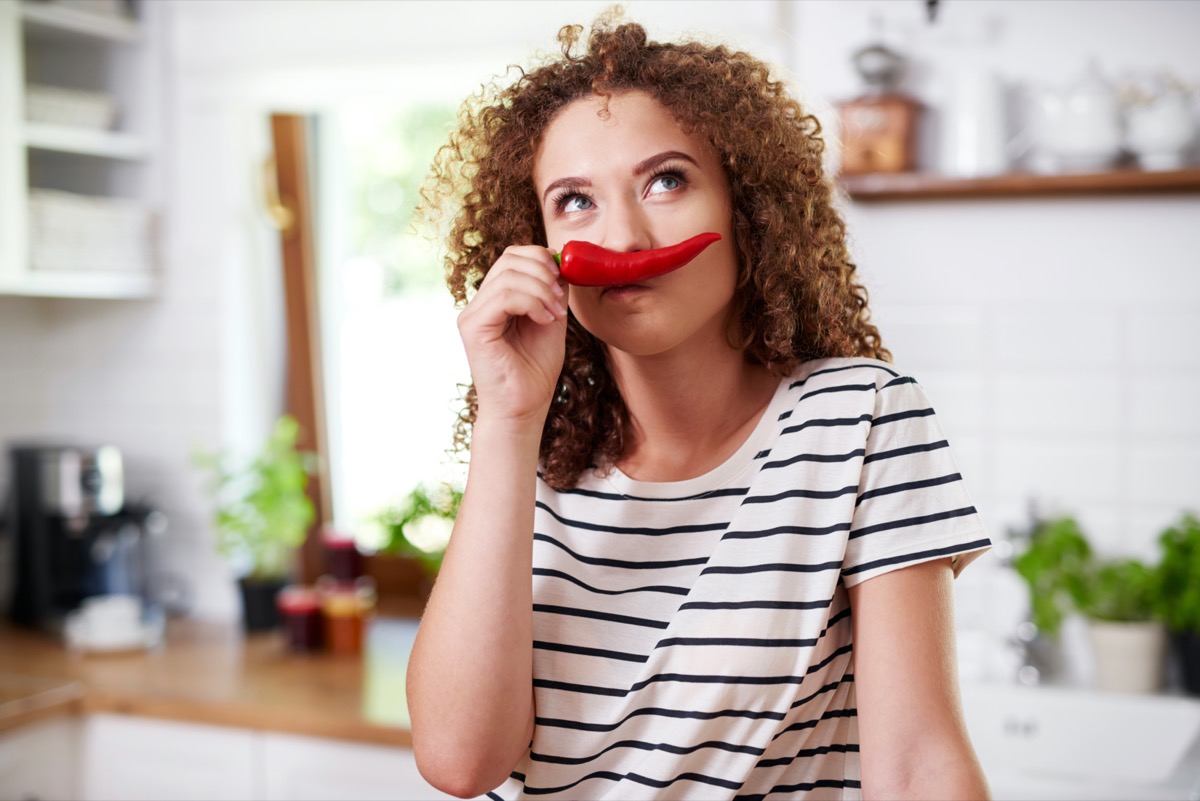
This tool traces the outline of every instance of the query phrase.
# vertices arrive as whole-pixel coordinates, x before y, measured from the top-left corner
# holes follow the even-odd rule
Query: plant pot
[[[1177,658],[1183,687],[1186,692],[1193,695],[1200,695],[1200,632],[1190,631],[1172,631],[1170,637],[1172,646]]]
[[[259,632],[273,630],[279,626],[280,620],[277,604],[277,598],[286,581],[282,579],[240,579],[239,584],[241,592],[244,628],[248,632]]]
[[[1159,622],[1121,622],[1089,620],[1088,627],[1094,661],[1094,687],[1098,690],[1129,693],[1152,693],[1161,690],[1166,649],[1166,631]]]

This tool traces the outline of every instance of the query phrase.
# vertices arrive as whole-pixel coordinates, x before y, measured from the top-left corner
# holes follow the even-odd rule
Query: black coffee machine
[[[122,455],[117,448],[33,445],[10,448],[10,493],[6,527],[12,539],[14,578],[10,616],[16,624],[59,631],[66,614],[79,607],[85,598],[115,593],[147,597],[147,536],[165,529],[165,518],[159,511],[126,503]]]

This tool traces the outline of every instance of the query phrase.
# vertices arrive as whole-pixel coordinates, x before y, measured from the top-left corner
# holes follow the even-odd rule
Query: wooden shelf
[[[58,5],[44,0],[24,0],[21,4],[21,16],[31,37],[46,39],[60,39],[68,41],[97,40],[121,43],[132,43],[140,41],[142,37],[141,27],[136,20]]]
[[[150,154],[149,145],[141,138],[118,132],[52,125],[27,123],[24,127],[25,142],[28,148],[124,160],[142,160]]]
[[[1098,173],[1054,174],[1013,174],[983,178],[963,179],[928,173],[907,173],[842,176],[839,180],[854,201],[867,202],[937,199],[976,199],[1022,197],[1093,196],[1134,194],[1200,193],[1200,167],[1190,167],[1185,169],[1159,172],[1124,169]]]

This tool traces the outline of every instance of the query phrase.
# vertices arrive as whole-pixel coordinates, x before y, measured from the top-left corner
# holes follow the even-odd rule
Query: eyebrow
[[[673,160],[684,160],[698,167],[696,160],[687,154],[680,151],[666,151],[645,159],[634,166],[632,172],[635,176],[644,174],[651,171],[663,163]]]
[[[684,152],[672,150],[663,152],[649,157],[636,164],[631,171],[633,175],[638,176],[650,172],[663,163],[674,160],[684,160],[698,167],[699,166],[695,159]],[[554,181],[547,186],[543,193],[543,202],[549,197],[551,193],[560,188],[572,188],[589,187],[593,184],[589,179],[582,177],[564,177]]]

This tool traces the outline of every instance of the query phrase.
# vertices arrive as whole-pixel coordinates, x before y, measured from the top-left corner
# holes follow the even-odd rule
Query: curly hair
[[[461,106],[457,129],[439,151],[422,192],[421,214],[431,223],[448,216],[446,282],[460,308],[509,244],[547,244],[532,175],[542,134],[560,111],[577,99],[640,89],[666,107],[685,131],[705,137],[719,154],[730,185],[738,272],[727,334],[730,344],[781,378],[808,359],[841,356],[891,359],[869,317],[867,294],[848,255],[845,224],[833,206],[833,190],[823,174],[821,126],[770,74],[770,66],[746,53],[697,42],[665,43],[649,41],[642,25],[614,20],[620,9],[598,18],[581,53],[582,25],[560,29],[561,54],[530,71],[522,70],[510,86],[486,86]],[[574,486],[583,470],[613,465],[623,453],[629,420],[627,409],[609,370],[605,346],[570,316],[560,384],[544,425],[540,447],[543,480],[559,490]],[[477,407],[474,385],[469,385],[454,436],[458,451],[468,450]]]

